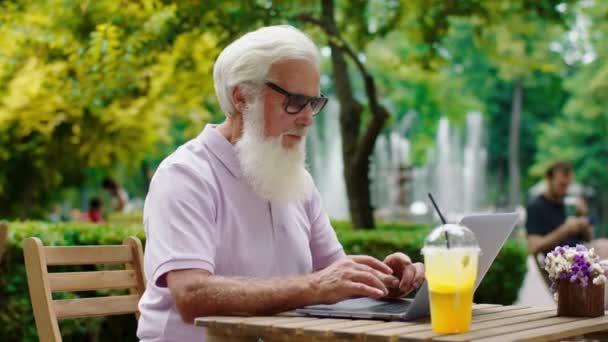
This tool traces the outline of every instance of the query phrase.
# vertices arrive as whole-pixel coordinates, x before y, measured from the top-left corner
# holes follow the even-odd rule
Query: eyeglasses
[[[321,94],[320,96],[309,96],[298,94],[291,93],[275,84],[267,81],[265,84],[272,89],[277,92],[283,95],[287,98],[284,109],[288,114],[294,115],[299,113],[309,104],[311,105],[312,111],[313,116],[317,115],[324,107],[328,101],[327,97]]]

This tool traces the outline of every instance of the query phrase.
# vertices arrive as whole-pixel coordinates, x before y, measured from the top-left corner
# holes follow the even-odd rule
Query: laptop
[[[355,318],[389,320],[413,320],[428,316],[430,312],[428,289],[425,281],[419,289],[413,299],[384,299],[360,298],[347,300],[331,305],[314,305],[295,310],[297,313],[318,317]],[[478,272],[475,286],[476,290],[503,245],[513,230],[518,220],[518,213],[502,213],[498,214],[470,215],[465,217],[459,222],[471,230],[475,235],[481,249],[478,266]]]

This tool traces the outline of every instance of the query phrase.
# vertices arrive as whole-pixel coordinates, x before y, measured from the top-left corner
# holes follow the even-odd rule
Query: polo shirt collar
[[[241,172],[240,164],[237,157],[235,146],[228,141],[217,129],[217,124],[207,124],[204,129],[199,135],[198,138],[202,143],[208,147],[211,152],[229,171],[235,178],[241,178],[242,173]]]

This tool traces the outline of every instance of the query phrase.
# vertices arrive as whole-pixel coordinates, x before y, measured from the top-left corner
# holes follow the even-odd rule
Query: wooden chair
[[[2,257],[4,253],[5,249],[6,242],[7,238],[8,227],[6,223],[4,223],[0,222],[0,262],[2,259]]]
[[[141,241],[135,237],[128,237],[123,241],[123,245],[80,246],[61,247],[43,246],[42,241],[34,236],[24,241],[24,255],[30,295],[40,341],[62,341],[57,320],[75,318],[116,315],[132,313],[139,317],[138,302],[145,289],[145,276],[143,272],[143,251]],[[103,297],[52,300],[52,292],[69,292],[103,290],[108,289],[130,289],[130,295],[107,296]],[[61,272],[49,273],[46,266],[73,265],[95,265],[97,264],[125,264],[125,270],[118,270],[83,272]]]

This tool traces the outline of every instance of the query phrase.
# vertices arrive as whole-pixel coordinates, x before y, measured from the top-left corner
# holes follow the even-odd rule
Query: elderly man
[[[160,164],[152,180],[144,211],[144,221],[147,237],[145,268],[148,284],[139,306],[141,313],[137,336],[144,341],[201,341],[205,330],[192,324],[195,317],[209,315],[252,314],[271,314],[311,304],[327,304],[357,297],[379,298],[389,295],[403,296],[422,284],[424,276],[423,264],[414,264],[402,252],[389,255],[383,262],[368,256],[346,256],[321,205],[320,197],[305,166],[305,138],[307,130],[328,99],[320,94],[319,54],[316,46],[306,35],[291,26],[271,26],[248,33],[224,49],[214,65],[214,81],[218,100],[227,119],[220,125],[207,125],[199,136],[180,147]]]

